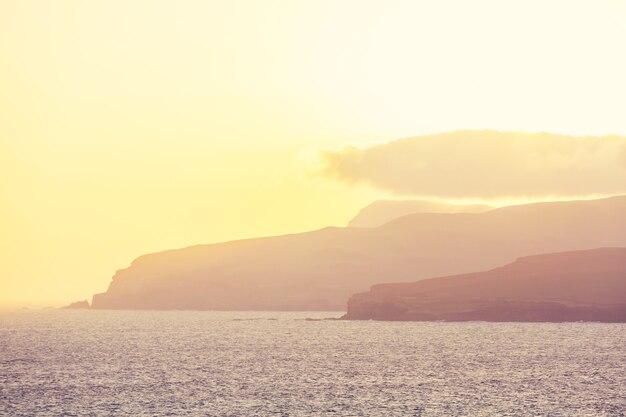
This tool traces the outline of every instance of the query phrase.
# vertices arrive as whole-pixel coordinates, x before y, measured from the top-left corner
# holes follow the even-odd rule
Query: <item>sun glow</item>
[[[344,186],[306,175],[301,150],[337,146],[356,141],[366,143],[447,130],[482,128],[583,134],[626,133],[623,101],[626,96],[626,60],[622,51],[626,33],[626,3],[617,1],[329,1],[132,1],[50,1],[0,1],[0,244],[0,306],[62,304],[105,289],[113,272],[142,253],[199,243],[292,232],[346,223],[360,208],[384,193],[367,186]]]

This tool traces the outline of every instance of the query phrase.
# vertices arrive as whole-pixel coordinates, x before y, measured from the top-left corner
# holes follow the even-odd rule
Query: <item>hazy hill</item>
[[[348,302],[348,311],[344,318],[352,319],[405,320],[450,320],[454,321],[475,320],[502,321],[576,321],[580,320],[626,322],[626,248],[600,248],[602,249],[545,254],[521,258],[510,264],[488,271],[423,280],[418,282],[374,285],[369,292],[354,295]]]
[[[440,203],[430,201],[414,200],[377,200],[362,209],[348,224],[349,227],[377,227],[397,218],[410,214],[419,213],[470,213],[483,212],[494,208],[486,205],[460,205]]]
[[[601,200],[543,203],[508,207],[480,213],[430,213],[408,215],[376,228],[328,228],[310,232],[197,246],[141,256],[128,267],[117,272],[106,293],[94,295],[93,308],[267,310],[343,310],[350,295],[366,290],[375,283],[419,280],[424,278],[483,270],[509,262],[520,256],[543,253],[611,246],[626,246],[626,197],[615,197]]]

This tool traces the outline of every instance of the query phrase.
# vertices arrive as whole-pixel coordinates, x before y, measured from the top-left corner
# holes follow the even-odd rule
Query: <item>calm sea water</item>
[[[626,324],[575,323],[571,324],[369,322],[309,321],[304,318],[338,317],[341,313],[205,312],[47,311],[37,312],[0,313],[0,415],[13,416],[299,416],[318,415],[361,416],[626,416]]]

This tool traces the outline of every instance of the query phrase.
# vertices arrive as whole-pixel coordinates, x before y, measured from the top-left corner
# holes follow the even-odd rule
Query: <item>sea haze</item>
[[[341,316],[341,312],[324,313],[140,311],[58,311],[0,313],[0,416],[143,416],[164,415],[187,416],[293,416],[316,415],[360,416],[522,416],[624,416],[626,408],[626,324],[574,323],[489,323],[397,322],[306,320]]]

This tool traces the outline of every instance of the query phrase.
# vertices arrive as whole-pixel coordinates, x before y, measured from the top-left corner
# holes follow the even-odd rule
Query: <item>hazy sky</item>
[[[331,181],[310,173],[311,157],[319,149],[386,141],[422,134],[462,129],[495,129],[511,131],[545,131],[569,134],[626,134],[626,57],[626,1],[464,1],[323,0],[213,1],[56,1],[0,0],[0,306],[60,305],[105,290],[113,272],[143,253],[200,243],[342,225],[365,204],[397,189]],[[455,196],[455,187],[448,187],[444,194]],[[400,189],[403,194],[421,194],[410,189]]]

